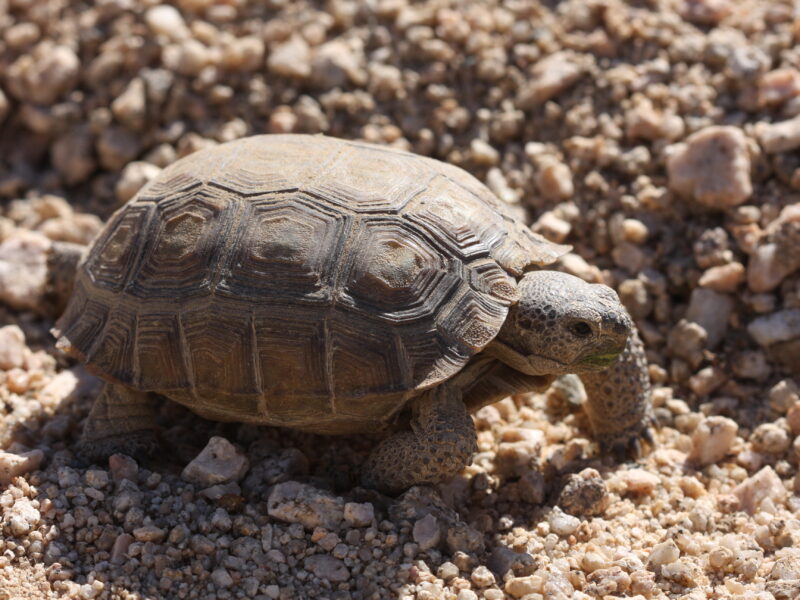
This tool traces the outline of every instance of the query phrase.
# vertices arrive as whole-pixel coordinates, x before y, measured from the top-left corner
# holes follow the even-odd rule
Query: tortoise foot
[[[154,430],[145,430],[137,432],[129,432],[119,435],[114,435],[98,439],[88,440],[81,440],[77,445],[75,452],[79,459],[88,463],[104,463],[112,454],[125,454],[139,461],[152,457],[162,447]]]

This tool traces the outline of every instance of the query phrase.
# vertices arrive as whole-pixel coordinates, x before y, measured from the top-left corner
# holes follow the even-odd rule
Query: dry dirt
[[[800,4],[787,0],[366,1],[178,0],[168,5],[149,0],[0,0],[0,459],[0,598],[255,598],[404,599],[719,598],[788,599],[800,597],[800,271]],[[282,430],[206,422],[167,402],[158,416],[166,451],[148,464],[118,456],[105,465],[83,465],[72,453],[98,382],[57,352],[49,332],[54,317],[38,285],[44,268],[36,253],[54,240],[87,244],[110,214],[170,162],[208,145],[263,132],[316,132],[400,147],[447,161],[471,171],[547,238],[574,246],[558,268],[614,286],[636,320],[647,347],[657,420],[656,443],[639,461],[620,463],[598,454],[579,406],[581,392],[567,379],[544,395],[514,396],[476,414],[480,452],[462,474],[437,490],[416,487],[397,499],[354,487],[359,467],[374,439],[317,437]],[[238,466],[215,486],[214,471],[194,478],[181,471],[211,439]]]

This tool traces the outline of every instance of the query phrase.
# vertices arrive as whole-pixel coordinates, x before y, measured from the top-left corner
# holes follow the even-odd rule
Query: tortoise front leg
[[[602,371],[580,373],[587,395],[587,400],[584,407],[594,434],[604,451],[610,450],[620,459],[630,452],[640,454],[640,437],[652,442],[652,434],[649,427],[653,423],[651,397],[651,391],[647,361],[642,343],[635,329],[631,335],[624,351],[613,365]]]
[[[411,431],[401,431],[393,434],[379,444],[372,452],[363,466],[362,479],[363,485],[391,494],[397,493],[411,486],[421,484],[434,484],[454,476],[468,463],[472,454],[477,451],[477,437],[473,422],[463,402],[461,388],[447,382],[425,392],[412,402]]]
[[[106,383],[94,403],[84,427],[83,434],[77,452],[80,457],[89,461],[106,460],[110,455],[118,453],[140,458],[152,455],[158,448],[156,433],[155,414],[150,394],[136,391],[121,385]]]

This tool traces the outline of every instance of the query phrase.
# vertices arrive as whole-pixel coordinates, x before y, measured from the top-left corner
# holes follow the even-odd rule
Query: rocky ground
[[[448,1],[176,0],[171,6],[151,0],[0,0],[0,449],[0,598],[291,598],[368,599],[752,598],[782,600],[800,597],[800,272],[800,5],[790,0],[686,0]],[[42,292],[42,251],[54,242],[88,243],[111,212],[172,161],[209,145],[261,132],[319,132],[405,148],[465,167],[549,239],[574,245],[558,268],[614,286],[638,323],[648,350],[657,421],[656,446],[638,461],[621,464],[598,454],[578,405],[582,392],[567,379],[544,395],[516,396],[475,414],[481,451],[459,477],[438,489],[414,488],[397,499],[355,487],[357,470],[374,441],[363,437],[342,439],[206,422],[169,403],[160,410],[164,455],[144,465],[120,455],[101,465],[80,465],[72,452],[98,382],[58,353],[49,334],[55,309]]]

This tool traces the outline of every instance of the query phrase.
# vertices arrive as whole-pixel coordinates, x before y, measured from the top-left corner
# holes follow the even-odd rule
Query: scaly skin
[[[94,403],[85,425],[82,437],[77,450],[78,456],[87,461],[103,461],[111,455],[118,453],[140,458],[152,455],[159,448],[156,432],[155,414],[151,394],[135,391],[121,385],[106,383]]]
[[[584,407],[594,434],[602,449],[611,452],[618,458],[631,454],[640,454],[640,437],[652,442],[649,426],[653,423],[651,399],[651,390],[644,347],[635,328],[623,353],[610,367],[602,371],[586,372],[580,375],[588,396]]]

